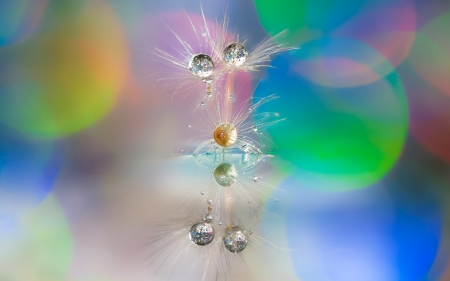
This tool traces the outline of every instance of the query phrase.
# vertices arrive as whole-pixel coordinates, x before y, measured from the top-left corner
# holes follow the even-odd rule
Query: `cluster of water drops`
[[[189,62],[189,69],[193,75],[199,78],[204,79],[203,82],[211,82],[213,78],[214,67],[215,65],[210,55],[204,54],[195,54]],[[243,44],[238,43],[234,42],[227,45],[223,51],[222,58],[222,62],[226,64],[230,69],[230,70],[235,69],[241,66],[247,61],[248,53]]]

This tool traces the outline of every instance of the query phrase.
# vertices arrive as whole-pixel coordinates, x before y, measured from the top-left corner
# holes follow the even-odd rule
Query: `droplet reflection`
[[[237,170],[236,169],[234,165],[227,163],[221,163],[214,171],[214,177],[217,183],[220,185],[225,187],[230,186],[234,184],[238,176]]]

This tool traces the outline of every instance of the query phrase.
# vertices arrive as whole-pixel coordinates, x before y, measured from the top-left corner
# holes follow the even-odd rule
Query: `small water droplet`
[[[279,200],[280,199],[276,199],[275,202],[278,202]]]
[[[257,126],[253,126],[252,129],[255,133],[256,132],[258,131],[258,127]]]
[[[201,191],[201,195],[204,195],[206,193],[203,191]]]
[[[205,104],[203,101],[201,102],[200,103],[201,106],[205,106]]]
[[[248,234],[249,233],[251,236],[253,234],[252,230],[249,230]]]
[[[206,31],[202,32],[201,36],[202,35],[204,38],[207,34]]]
[[[190,128],[191,128],[191,125],[187,126]]]
[[[258,177],[256,177],[252,178],[253,183],[254,182],[257,182],[258,181]]]
[[[231,196],[229,199],[230,200],[232,200]]]
[[[249,199],[248,201],[249,205],[251,202]]]
[[[217,224],[222,225],[222,223],[220,222]]]
[[[207,199],[207,204],[210,205],[212,204],[212,200],[210,198],[208,201]]]

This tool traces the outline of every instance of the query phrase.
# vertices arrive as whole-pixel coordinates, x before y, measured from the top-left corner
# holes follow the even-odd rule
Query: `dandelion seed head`
[[[202,246],[208,245],[209,244],[213,241],[215,234],[215,233],[214,229],[210,223],[206,222],[200,222],[193,225],[192,226],[189,233],[189,237],[191,241],[197,245]]]
[[[215,129],[214,134],[214,138],[217,144],[223,147],[227,147],[231,146],[236,142],[237,138],[237,131],[235,127],[233,125],[229,124],[221,124]]]
[[[190,60],[189,65],[189,69],[194,76],[202,78],[206,78],[211,76],[213,72],[214,66],[213,60],[212,60],[210,56],[203,54],[199,54],[197,55],[196,55]]]
[[[227,163],[221,163],[214,171],[214,177],[217,183],[220,185],[225,187],[232,186],[235,182],[238,176],[237,170],[236,169],[234,165]]]
[[[248,243],[248,241],[244,233],[241,229],[237,227],[233,227],[232,229],[228,230],[223,239],[223,241],[225,248],[229,251],[233,253],[242,252],[246,247]]]
[[[223,54],[223,58],[226,63],[229,67],[237,67],[242,66],[245,62],[248,56],[248,53],[243,45],[239,43],[231,43],[224,49]]]

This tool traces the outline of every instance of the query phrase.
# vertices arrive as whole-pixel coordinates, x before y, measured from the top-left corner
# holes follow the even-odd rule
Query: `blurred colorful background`
[[[175,199],[187,190],[196,174],[186,172],[177,155],[190,125],[198,123],[192,110],[199,101],[195,92],[175,96],[151,74],[157,65],[152,54],[156,46],[170,52],[177,39],[164,26],[170,26],[189,41],[192,34],[187,16],[199,21],[202,5],[207,20],[221,22],[226,9],[229,17],[229,30],[245,37],[249,51],[261,41],[286,29],[288,33],[280,43],[299,48],[274,57],[269,68],[256,73],[242,94],[262,97],[276,93],[280,98],[264,105],[260,110],[278,112],[287,119],[262,132],[274,142],[270,147],[272,174],[264,180],[284,191],[274,191],[265,208],[278,216],[264,219],[259,230],[272,238],[275,244],[292,250],[269,253],[273,260],[253,254],[247,256],[247,267],[234,273],[229,280],[377,281],[450,281],[450,0],[231,0],[204,1],[186,0],[64,0],[0,0],[0,281],[123,281],[164,280],[142,261],[142,243],[152,230],[147,226],[150,221],[163,217],[177,204]]]

